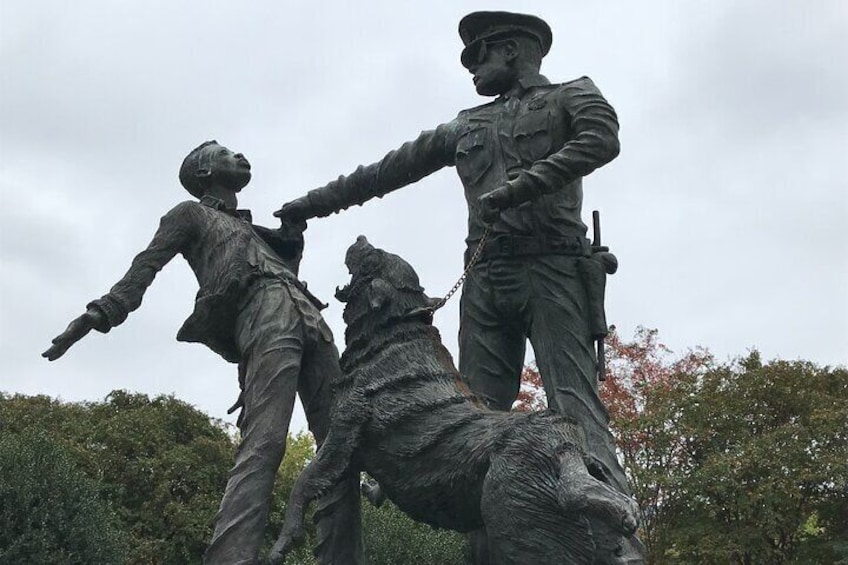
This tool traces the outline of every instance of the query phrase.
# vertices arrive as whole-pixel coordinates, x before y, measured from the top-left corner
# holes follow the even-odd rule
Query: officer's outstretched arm
[[[274,215],[286,221],[295,221],[327,216],[345,209],[353,205],[360,205],[374,197],[382,197],[388,193],[415,182],[442,168],[453,164],[455,140],[455,126],[452,122],[421,133],[417,138],[390,152],[378,162],[367,166],[361,166],[349,175],[340,177],[324,186],[311,191],[306,195],[284,204]]]

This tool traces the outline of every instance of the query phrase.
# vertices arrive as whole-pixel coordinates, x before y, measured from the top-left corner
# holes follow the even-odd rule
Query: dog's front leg
[[[352,390],[344,402],[339,403],[339,409],[334,411],[328,435],[313,459],[301,473],[296,481],[288,502],[282,530],[269,555],[269,564],[274,565],[281,564],[286,554],[297,544],[301,542],[304,536],[304,519],[306,510],[309,504],[335,486],[347,472],[350,467],[353,453],[359,444],[362,426],[369,416],[367,404],[364,395],[360,391]]]

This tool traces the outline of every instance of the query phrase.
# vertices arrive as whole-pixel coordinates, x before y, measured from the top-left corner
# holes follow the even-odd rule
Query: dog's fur
[[[307,504],[325,492],[346,472],[365,470],[376,479],[390,500],[414,519],[436,526],[466,532],[486,526],[491,554],[496,563],[616,563],[624,539],[635,532],[637,508],[631,500],[592,475],[583,458],[585,441],[580,426],[566,416],[550,413],[509,413],[492,411],[481,405],[470,393],[431,323],[433,301],[424,294],[414,270],[399,257],[373,248],[362,235],[348,251],[346,262],[352,275],[351,284],[336,293],[345,304],[346,350],[342,357],[343,379],[335,384],[336,399],[329,434],[315,458],[297,480],[287,510],[284,527],[270,560],[278,563],[292,544],[303,537],[303,517]]]

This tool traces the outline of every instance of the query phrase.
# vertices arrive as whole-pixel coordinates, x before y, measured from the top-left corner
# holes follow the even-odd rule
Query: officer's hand
[[[505,204],[507,200],[507,194],[505,188],[500,188],[494,190],[479,197],[477,201],[482,221],[487,224],[491,224],[498,220],[503,209],[507,207]]]
[[[291,223],[296,223],[303,222],[310,217],[311,208],[308,197],[304,196],[284,204],[280,210],[276,211],[273,215],[281,219],[284,224]]]
[[[52,346],[41,355],[50,361],[54,361],[60,357],[75,343],[81,339],[99,323],[102,315],[99,311],[93,310],[88,310],[87,312],[72,321],[68,326],[64,332],[52,340]]]

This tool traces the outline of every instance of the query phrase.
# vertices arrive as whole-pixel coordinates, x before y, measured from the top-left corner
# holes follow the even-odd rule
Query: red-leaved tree
[[[650,563],[658,553],[657,542],[663,534],[662,529],[671,523],[666,514],[673,506],[673,498],[686,495],[678,481],[685,473],[671,472],[685,469],[693,465],[687,436],[681,433],[679,423],[684,407],[680,400],[693,397],[697,389],[698,380],[713,364],[713,355],[704,348],[691,349],[679,357],[659,341],[657,329],[637,328],[632,341],[623,341],[613,326],[606,347],[607,379],[599,386],[600,395],[610,415],[610,426],[632,490],[641,510],[641,536],[648,549]]]
[[[711,366],[714,357],[705,349],[698,347],[678,357],[659,340],[657,330],[638,327],[632,341],[623,341],[613,326],[606,342],[606,380],[599,385],[599,393],[610,415],[610,425],[633,492],[642,512],[641,536],[650,553],[661,528],[665,523],[663,514],[670,506],[671,498],[679,495],[680,491],[674,483],[679,474],[668,472],[670,468],[690,465],[685,437],[679,433],[676,424],[680,417],[680,387],[695,387],[699,376]],[[541,376],[534,363],[523,370],[521,388],[514,410],[542,410],[546,405]]]
[[[520,388],[516,400],[513,405],[513,410],[524,411],[535,411],[547,409],[547,404],[546,397],[540,373],[535,363],[530,363],[522,370]]]

